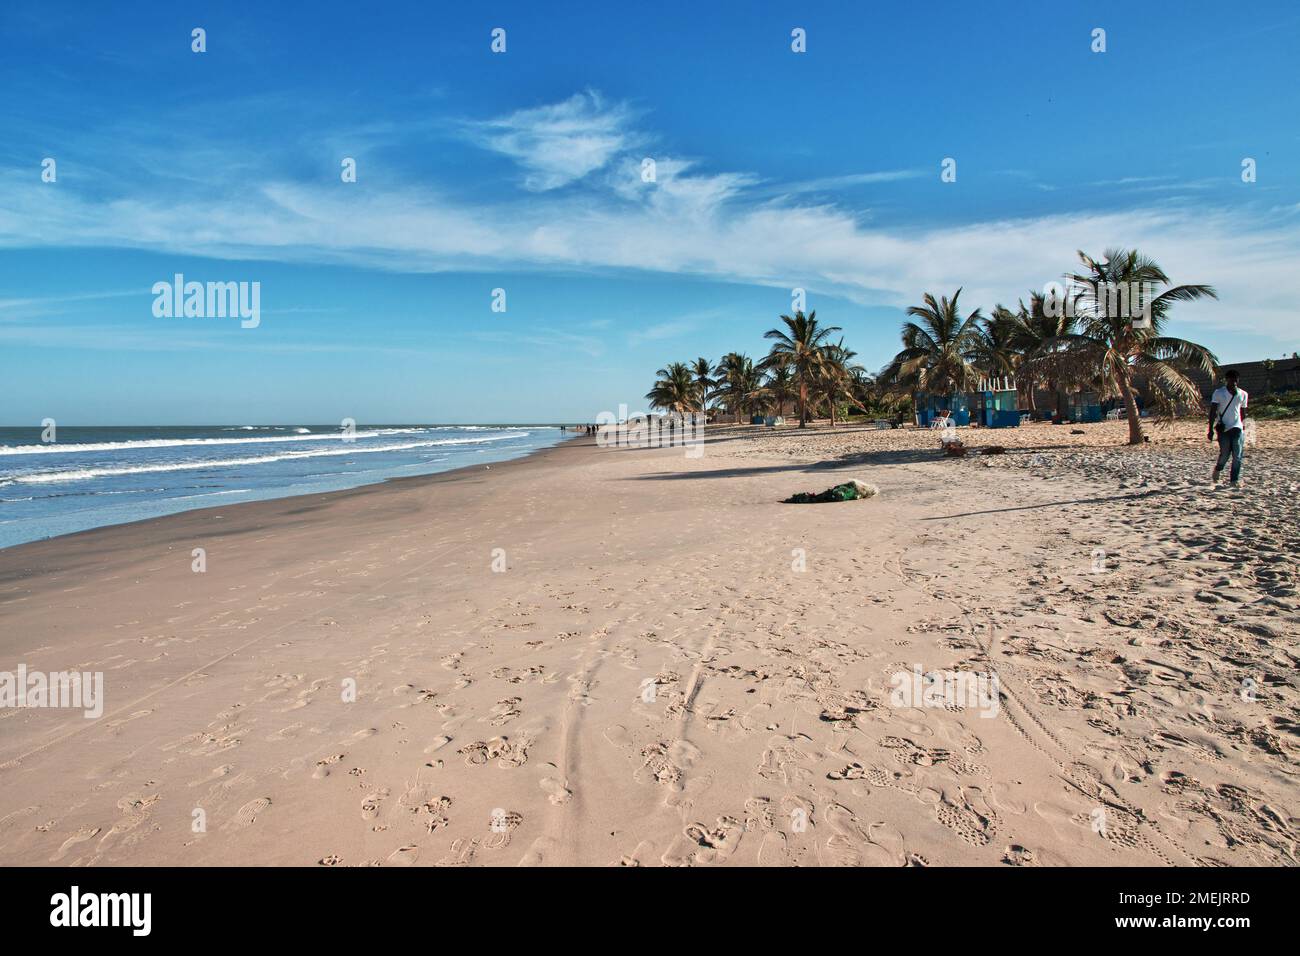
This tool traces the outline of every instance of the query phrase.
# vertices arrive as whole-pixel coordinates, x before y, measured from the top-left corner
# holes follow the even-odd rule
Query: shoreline
[[[413,473],[399,473],[410,467],[409,465],[395,467],[395,473],[381,477],[366,477],[355,484],[341,483],[333,481],[315,490],[295,488],[293,479],[289,484],[274,485],[255,490],[249,488],[224,490],[224,492],[201,494],[197,496],[166,496],[148,499],[135,503],[143,510],[156,512],[149,514],[128,516],[112,514],[112,506],[96,511],[93,506],[88,511],[95,512],[101,523],[68,531],[57,531],[51,535],[13,542],[0,541],[0,553],[23,545],[32,544],[36,541],[47,541],[98,529],[138,523],[179,514],[207,509],[222,509],[239,505],[290,498],[310,497],[339,492],[346,492],[371,485],[381,485],[391,480],[401,480],[407,477],[424,477],[430,475],[441,475],[450,471],[458,471],[462,468],[475,468],[474,464],[466,463],[454,468],[431,471],[417,471]],[[175,502],[190,501],[195,498],[225,496],[225,494],[251,494],[252,497],[246,497],[225,503],[218,501],[196,505],[173,507]],[[78,514],[85,514],[86,508],[65,514],[54,513],[43,518],[44,527],[57,528]],[[242,445],[248,438],[232,438],[228,441],[200,440],[206,444],[221,445]],[[551,445],[539,445],[528,450],[521,451],[516,458],[524,457],[536,451],[545,449]],[[136,434],[151,431],[152,427],[135,427],[122,429]],[[218,470],[227,463],[220,459],[214,459],[213,462],[203,465]],[[548,424],[546,428],[554,428],[559,435],[554,444],[562,444],[567,439],[559,431],[559,427],[552,427]],[[17,521],[20,528],[23,523],[34,523],[36,519],[19,517]],[[328,441],[331,436],[306,436],[314,441]],[[256,442],[275,441],[271,437],[256,437],[251,439]],[[278,441],[293,441],[304,440],[303,436],[292,436]],[[497,460],[489,459],[492,464],[502,464],[515,457]],[[197,427],[188,431],[203,432],[212,430],[204,427]],[[69,450],[77,450],[77,442],[69,442]],[[438,428],[437,425],[421,425],[417,428]],[[14,478],[20,485],[23,480],[21,473]],[[20,498],[16,501],[31,501],[31,498]],[[358,453],[364,453],[370,449],[360,448]],[[4,458],[4,450],[0,448],[0,458]],[[364,437],[373,437],[375,433],[367,433]],[[65,428],[65,432],[76,430],[70,427]],[[359,477],[366,472],[359,472],[355,477]],[[433,444],[446,444],[446,442],[433,442]],[[160,471],[168,471],[167,467],[162,467]],[[494,447],[489,447],[488,451],[495,451]],[[92,496],[99,494],[92,490]],[[73,525],[78,524],[74,519]]]
[[[0,552],[3,666],[104,673],[106,709],[97,721],[54,709],[0,709],[0,864],[109,865],[1293,865],[1295,682],[1269,678],[1297,659],[1296,516],[1276,511],[1299,476],[1293,456],[1269,448],[1247,459],[1248,488],[1221,495],[1187,483],[1209,453],[1178,437],[1135,449],[1047,446],[1026,428],[1002,456],[942,460],[927,436],[850,429],[767,432],[718,429],[697,461],[677,449],[601,449],[587,435],[491,467],[406,477],[347,490],[193,511],[26,544]],[[1002,698],[992,715],[968,699],[937,706],[892,700],[895,677],[916,670],[996,675]],[[872,500],[802,507],[780,503],[793,491],[818,490],[854,476],[880,486]],[[191,572],[191,547],[207,548],[207,571]],[[1289,430],[1261,433],[1285,449]],[[1253,701],[1239,691],[1257,677]]]
[[[225,505],[217,504],[91,528],[24,542],[0,549],[0,586],[5,580],[4,559],[15,552],[47,544],[53,544],[80,539],[118,529],[137,528],[188,516],[199,517],[207,513],[219,511],[223,513],[260,506],[345,496],[408,482],[416,483],[433,479],[458,477],[493,468],[501,469],[540,457],[563,447],[569,447],[571,442],[583,436],[576,435],[572,438],[562,439],[553,445],[535,449],[517,457],[488,465],[466,465],[450,470],[413,475],[393,476],[343,489],[280,496],[233,503]]]

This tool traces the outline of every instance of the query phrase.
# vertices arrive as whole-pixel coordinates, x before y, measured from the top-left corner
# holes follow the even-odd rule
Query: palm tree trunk
[[[1143,435],[1134,393],[1130,383],[1128,370],[1126,366],[1120,365],[1115,368],[1115,378],[1125,404],[1129,428],[1129,445],[1143,444]]]
[[[799,404],[800,422],[799,428],[806,428],[807,422],[807,383],[801,379],[800,384]]]

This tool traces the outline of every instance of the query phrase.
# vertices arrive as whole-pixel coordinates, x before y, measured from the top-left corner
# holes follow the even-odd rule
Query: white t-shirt
[[[1216,412],[1216,424],[1222,425],[1225,430],[1238,429],[1243,427],[1241,410],[1248,407],[1248,393],[1239,387],[1234,395],[1225,387],[1221,386],[1213,394],[1211,400]]]

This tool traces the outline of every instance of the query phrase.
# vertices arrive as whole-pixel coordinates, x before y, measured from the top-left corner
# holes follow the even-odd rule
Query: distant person
[[[1235,370],[1229,370],[1225,375],[1225,385],[1216,389],[1211,398],[1209,413],[1209,427],[1206,440],[1214,440],[1217,435],[1220,452],[1211,477],[1212,484],[1217,484],[1223,469],[1231,456],[1230,482],[1234,488],[1239,485],[1244,445],[1244,425],[1247,414],[1249,396],[1245,390],[1238,387],[1239,373]]]

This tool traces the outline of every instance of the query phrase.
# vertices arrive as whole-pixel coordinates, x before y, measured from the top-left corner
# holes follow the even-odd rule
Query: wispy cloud
[[[629,345],[635,345],[673,339],[696,334],[706,325],[723,317],[724,313],[722,309],[711,309],[676,317],[632,330],[628,336]]]
[[[29,170],[0,171],[0,247],[89,246],[128,247],[231,259],[331,263],[404,272],[530,270],[623,271],[696,276],[839,295],[856,302],[900,307],[915,302],[923,292],[966,288],[963,298],[976,305],[1010,302],[1071,269],[1076,251],[1135,244],[1162,263],[1176,281],[1207,282],[1219,287],[1221,302],[1182,304],[1175,315],[1192,323],[1228,328],[1248,318],[1253,330],[1293,343],[1295,322],[1289,296],[1300,240],[1294,216],[1247,206],[1189,205],[1175,198],[1114,211],[1058,211],[1044,215],[939,224],[926,229],[864,225],[860,209],[834,196],[836,184],[889,183],[913,176],[910,170],[867,172],[776,187],[753,171],[710,170],[703,160],[660,155],[652,182],[642,176],[638,150],[653,137],[634,129],[631,106],[606,102],[598,93],[582,93],[551,105],[523,110],[471,127],[476,142],[519,163],[528,195],[510,189],[466,199],[448,186],[369,181],[363,190],[340,184],[292,182],[262,174],[224,183],[221,198],[193,199],[144,179],[129,195],[97,196],[70,183],[40,184]],[[672,320],[633,333],[641,342],[676,334]],[[547,333],[534,344],[573,345]],[[1125,186],[1166,185],[1136,181]]]
[[[926,170],[914,169],[903,169],[847,174],[813,179],[773,186],[772,191],[779,194],[794,195],[818,192],[837,192],[857,186],[899,182],[918,178],[926,174]]]
[[[631,109],[624,104],[608,104],[597,92],[587,91],[558,103],[520,110],[503,117],[470,125],[471,136],[477,144],[514,159],[527,172],[522,184],[530,191],[547,191],[567,185],[602,168],[616,156],[630,147],[637,139],[629,128]]]
[[[23,319],[50,313],[65,313],[83,303],[92,303],[117,298],[143,296],[147,290],[131,290],[129,291],[109,291],[64,295],[0,299],[0,321]]]

